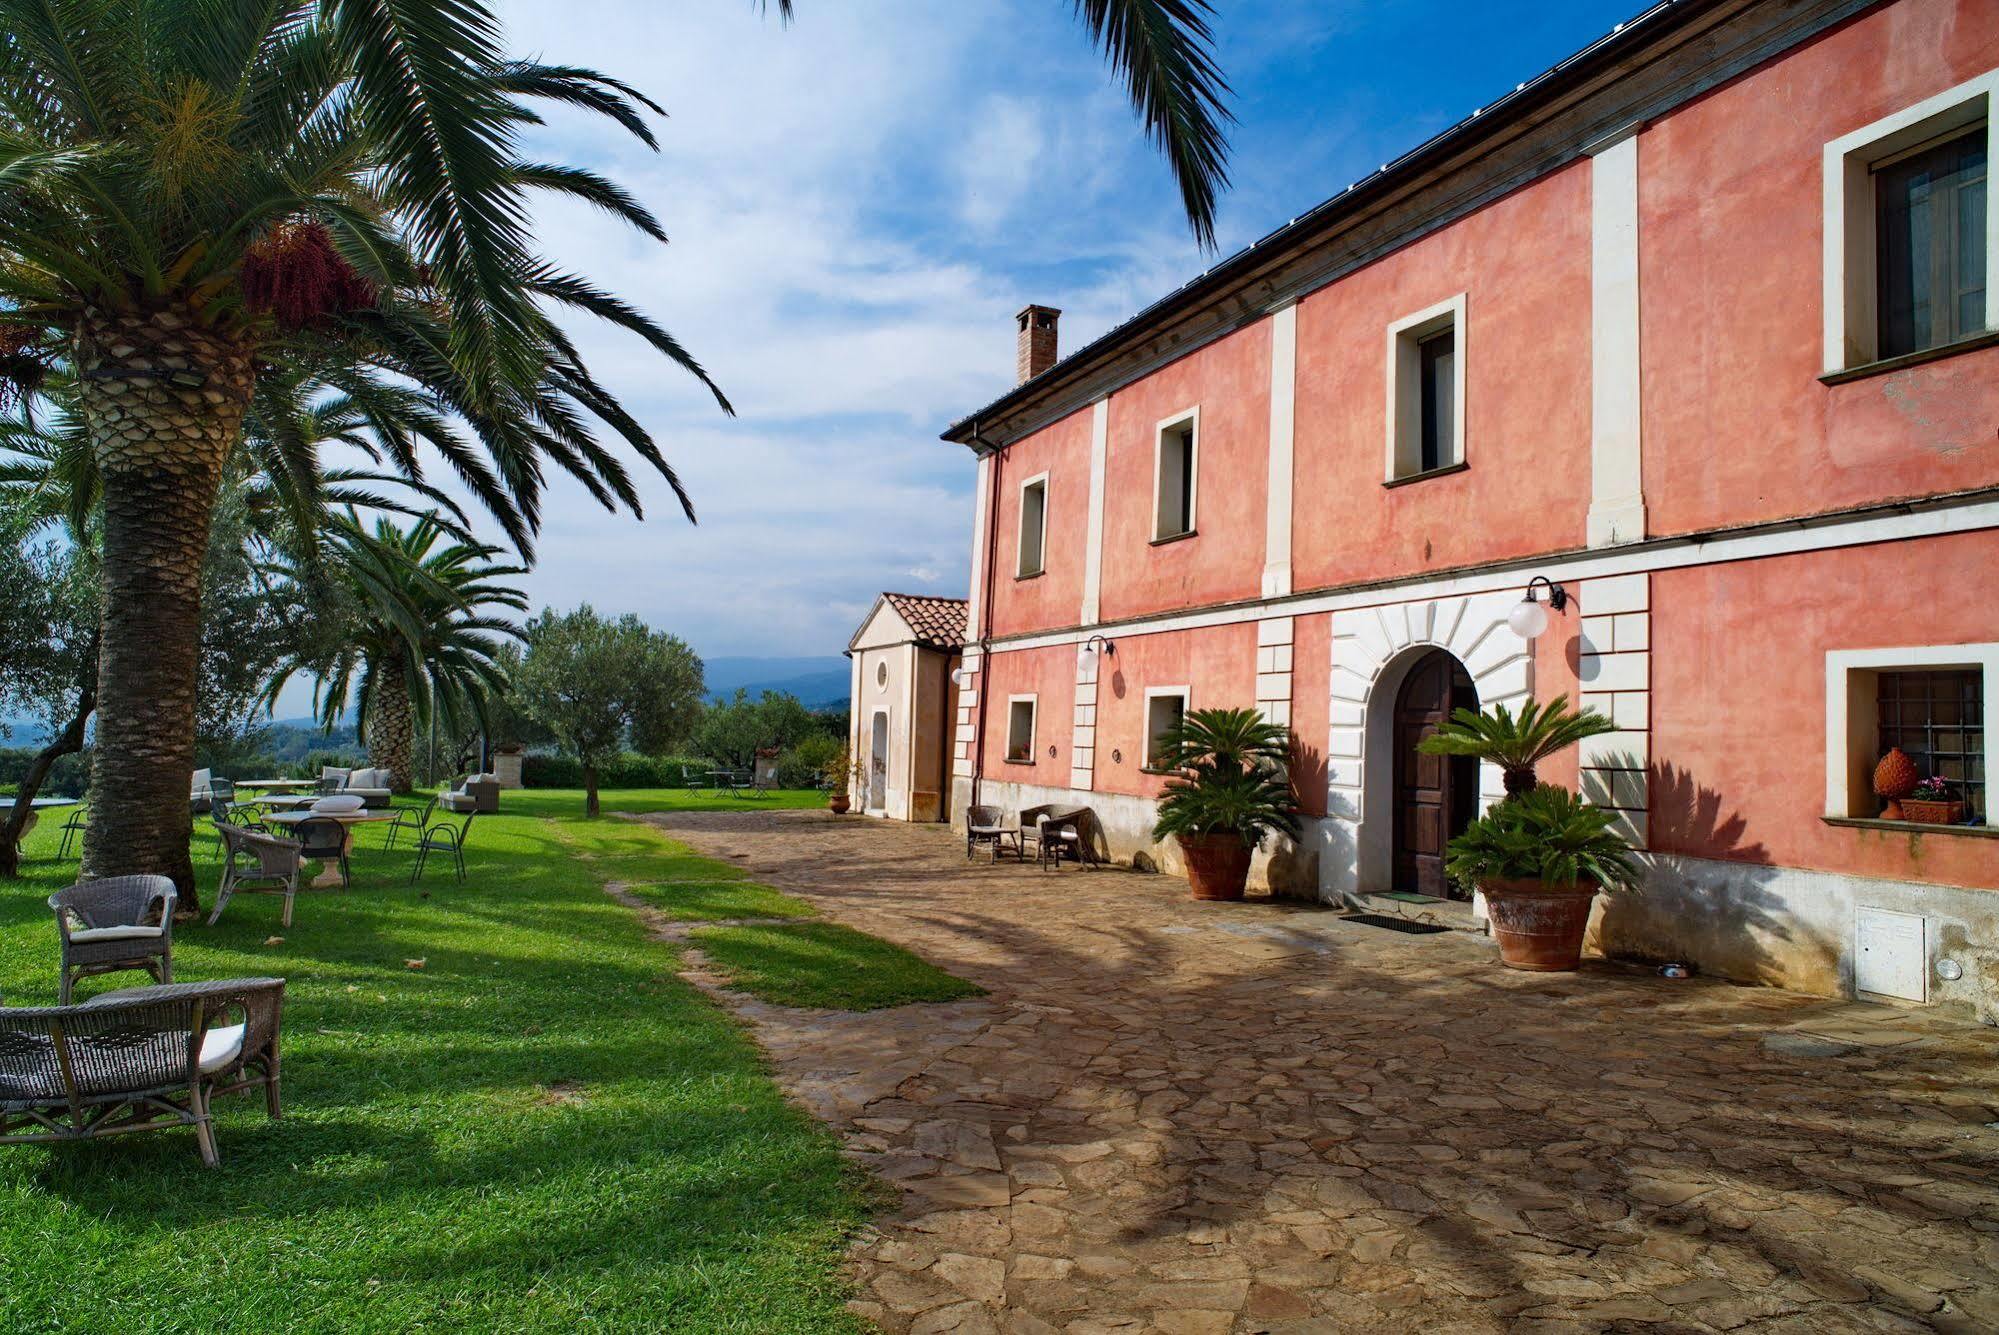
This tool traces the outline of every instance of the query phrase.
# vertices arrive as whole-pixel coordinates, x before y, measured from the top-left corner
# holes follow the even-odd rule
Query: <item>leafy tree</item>
[[[704,686],[700,659],[677,637],[651,629],[630,613],[608,621],[586,604],[566,614],[546,610],[528,624],[526,650],[515,683],[519,707],[577,757],[583,765],[587,815],[599,815],[598,770],[629,743],[640,749],[664,753],[684,737],[696,713]]]
[[[372,762],[391,770],[395,791],[411,789],[417,722],[434,710],[445,729],[456,732],[468,720],[485,720],[487,697],[504,693],[508,685],[498,657],[507,637],[520,635],[518,626],[491,610],[526,611],[526,595],[501,581],[524,572],[522,567],[491,563],[496,548],[447,538],[430,516],[405,529],[382,517],[370,530],[351,513],[332,522],[323,535],[326,559],[321,570],[306,562],[285,569],[292,585],[303,587],[322,574],[344,588],[350,613],[334,624],[331,647],[294,654],[275,664],[262,694],[271,702],[294,673],[305,670],[318,678],[315,696],[322,724],[332,728],[352,700]]]
[[[18,844],[34,799],[58,761],[83,750],[87,725],[95,706],[98,635],[97,574],[93,549],[49,537],[37,540],[27,536],[37,523],[32,507],[15,498],[0,498],[0,590],[0,664],[0,710],[30,717],[49,734],[15,787],[17,799],[0,828],[0,877],[17,875]]]
[[[732,769],[751,769],[757,749],[789,748],[819,730],[812,714],[790,693],[766,691],[752,701],[744,688],[738,688],[731,699],[708,705],[692,738],[697,752]]]
[[[359,402],[399,384],[470,424],[477,445],[426,436],[526,555],[533,542],[546,463],[576,476],[606,507],[640,508],[633,479],[596,434],[607,428],[680,489],[651,438],[585,368],[552,308],[578,308],[628,328],[706,383],[706,375],[669,334],[631,307],[532,253],[529,198],[538,190],[583,198],[663,240],[659,223],[622,189],[584,170],[520,160],[515,138],[541,101],[599,111],[650,144],[645,112],[659,109],[623,83],[588,71],[507,58],[487,3],[417,4],[394,0],[0,0],[0,376],[14,393],[32,391],[53,368],[71,370],[102,498],[103,607],[94,796],[84,854],[86,875],[165,870],[192,892],[183,775],[193,760],[202,559],[220,483],[266,364],[318,375]],[[386,433],[395,470],[416,476],[415,437]]]

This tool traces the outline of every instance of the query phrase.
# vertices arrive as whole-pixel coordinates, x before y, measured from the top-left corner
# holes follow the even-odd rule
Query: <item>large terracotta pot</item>
[[[828,806],[830,813],[837,815],[845,814],[850,810],[851,804],[850,796],[844,793],[829,795]]]
[[[1481,882],[1492,932],[1499,945],[1502,964],[1510,968],[1534,971],[1572,971],[1578,968],[1592,904],[1599,887],[1593,880],[1569,886],[1551,885],[1537,879],[1492,878]]]
[[[1233,901],[1242,899],[1253,850],[1238,836],[1230,833],[1198,836],[1181,835],[1177,836],[1185,860],[1194,899],[1210,901]]]

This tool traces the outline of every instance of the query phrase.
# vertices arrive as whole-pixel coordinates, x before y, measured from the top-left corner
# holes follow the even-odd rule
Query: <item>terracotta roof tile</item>
[[[964,644],[968,617],[968,600],[924,595],[887,592],[882,596],[910,626],[919,642],[941,649],[956,649]]]

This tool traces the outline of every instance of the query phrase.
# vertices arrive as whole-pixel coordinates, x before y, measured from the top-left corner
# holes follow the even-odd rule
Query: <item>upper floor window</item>
[[[1999,92],[1999,71],[1995,70],[1825,145],[1824,368],[1828,374],[1947,346],[1999,327],[1999,311],[1986,282],[1988,259],[1999,239],[1999,221],[1987,206],[1987,178],[1991,149],[1993,96]]]
[[[1155,517],[1153,541],[1163,541],[1190,535],[1195,531],[1198,458],[1199,412],[1195,409],[1160,423],[1157,430],[1155,479]]]
[[[1879,356],[1886,359],[1955,341],[1985,329],[1986,130],[1983,125],[1940,143],[1922,147],[1875,168]]]
[[[1464,463],[1463,415],[1464,377],[1462,352],[1465,298],[1463,294],[1397,321],[1388,328],[1387,401],[1388,405],[1386,481],[1393,482],[1449,468]]]
[[[1043,473],[1021,483],[1016,578],[1025,578],[1041,574],[1044,570],[1048,476]]]

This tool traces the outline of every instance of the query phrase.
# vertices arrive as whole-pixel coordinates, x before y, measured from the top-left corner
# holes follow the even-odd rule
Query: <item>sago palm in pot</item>
[[[1287,729],[1269,723],[1254,709],[1215,709],[1190,712],[1162,737],[1158,767],[1174,772],[1159,803],[1154,837],[1176,837],[1185,858],[1195,899],[1236,900],[1242,898],[1252,854],[1273,833],[1297,837],[1299,827],[1287,773],[1292,740]]]

